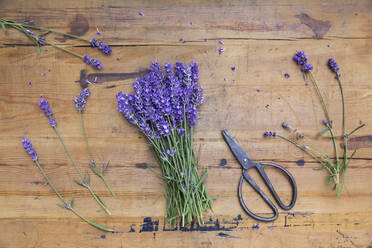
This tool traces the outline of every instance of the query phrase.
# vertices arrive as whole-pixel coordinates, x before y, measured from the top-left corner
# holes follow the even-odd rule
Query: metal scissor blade
[[[227,129],[223,129],[225,130],[222,130],[222,134],[226,142],[229,146],[232,152],[243,168],[247,170],[248,169],[258,164],[258,163],[252,161],[245,152],[244,150],[234,137],[231,135]]]

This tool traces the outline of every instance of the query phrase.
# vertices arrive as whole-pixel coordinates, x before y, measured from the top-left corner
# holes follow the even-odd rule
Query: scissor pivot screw
[[[242,160],[245,162],[247,162],[247,159],[245,158]]]

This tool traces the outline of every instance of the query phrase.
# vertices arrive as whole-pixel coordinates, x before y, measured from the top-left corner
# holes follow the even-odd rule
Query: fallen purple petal
[[[137,13],[141,16],[144,16],[144,14],[142,10],[141,10]]]

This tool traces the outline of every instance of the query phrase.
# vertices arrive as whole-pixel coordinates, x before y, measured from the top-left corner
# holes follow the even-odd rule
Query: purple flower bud
[[[219,42],[221,45],[225,45],[224,44],[223,40],[219,40]]]
[[[99,35],[101,35],[101,33],[98,28],[97,26],[96,30],[96,34]]]
[[[304,149],[308,149],[309,147],[306,145],[302,145],[303,150]]]
[[[255,229],[259,229],[259,224],[257,223],[253,225],[252,228]]]
[[[48,117],[52,115],[52,112],[47,99],[42,97],[40,97],[39,101],[39,105],[41,108],[44,114]]]
[[[167,151],[166,151],[169,156],[172,157],[175,155],[176,149],[174,148],[170,149],[171,150],[167,149]]]
[[[306,72],[310,72],[308,71],[313,70],[313,68],[312,64],[309,63],[305,65],[301,68],[301,71]]]
[[[222,47],[218,47],[220,48],[218,49],[219,55],[220,55],[226,50]]]
[[[139,13],[140,16],[144,16],[144,14],[142,10],[140,10]]]
[[[297,53],[293,56],[293,60],[299,65],[305,65],[307,63],[308,57],[304,52],[305,51],[300,50],[302,51],[295,52]]]
[[[283,122],[282,125],[282,127],[286,129],[291,127],[289,125],[289,124],[285,122]]]
[[[99,70],[101,70],[103,67],[100,61],[93,58],[89,59],[91,58],[87,55],[84,55],[83,57],[83,61],[88,64],[92,66],[93,67],[94,67]]]
[[[28,29],[27,28],[26,32],[32,35],[34,35],[34,32]]]
[[[21,138],[22,144],[27,153],[31,156],[32,160],[35,161],[38,159],[37,154],[34,149],[34,147],[33,147],[31,142],[27,139],[26,138],[22,138],[22,140]]]
[[[264,132],[264,136],[267,137],[269,136],[269,132],[265,131],[267,132]]]
[[[49,123],[52,127],[56,127],[57,124],[56,123],[55,118],[51,117],[49,117]]]
[[[288,73],[286,73],[284,74],[285,78],[289,78],[290,76],[290,74]]]
[[[235,71],[236,69],[236,67],[234,66],[230,68],[232,69],[230,70]]]
[[[89,88],[85,88],[79,93],[78,97],[75,97],[75,104],[76,108],[78,111],[82,111],[85,107],[85,105],[87,101],[88,96],[90,95],[90,91]]]
[[[328,126],[329,123],[325,120],[323,120],[322,123],[326,126]]]

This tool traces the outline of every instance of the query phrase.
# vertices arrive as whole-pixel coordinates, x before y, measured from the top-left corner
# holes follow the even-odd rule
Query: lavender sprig
[[[34,149],[34,148],[29,140],[25,138],[22,138],[22,144],[26,151],[31,157],[37,166],[48,183],[49,185],[59,198],[62,201],[63,205],[59,204],[56,204],[60,207],[71,211],[77,216],[89,224],[101,230],[108,232],[115,232],[114,230],[106,227],[95,222],[91,221],[87,219],[81,215],[73,208],[74,202],[74,198],[72,198],[71,202],[67,202],[63,197],[58,191],[57,189],[46,174],[42,167],[40,166],[37,155]]]
[[[105,212],[111,215],[111,213],[107,208],[106,206],[96,193],[94,193],[90,186],[89,182],[88,182],[83,185],[82,184],[84,181],[86,177],[84,177],[68,149],[64,142],[60,133],[58,129],[54,118],[52,118],[52,111],[46,98],[41,97],[39,101],[39,105],[44,113],[49,119],[49,122],[56,133],[58,137],[73,165],[76,171],[77,171],[81,181],[79,184],[87,188],[93,197]]]
[[[12,27],[23,33],[34,42],[36,46],[39,54],[40,52],[40,47],[45,45],[49,45],[75,56],[81,58],[85,62],[100,71],[103,67],[100,61],[95,59],[91,59],[86,55],[84,56],[62,47],[48,41],[45,36],[50,33],[54,33],[65,36],[81,40],[90,43],[92,47],[96,47],[104,53],[104,54],[109,55],[113,52],[109,45],[104,44],[103,42],[98,40],[94,38],[90,40],[74,35],[58,31],[29,24],[28,22],[21,23],[17,23],[0,17],[0,24],[6,32],[6,26]],[[35,32],[29,29],[39,30],[40,34],[36,34]]]
[[[313,66],[308,63],[308,56],[302,51],[298,51],[293,58],[297,64],[302,66],[302,71],[310,74],[313,84],[316,89],[317,93],[321,100],[321,101],[326,118],[326,120],[321,121],[326,128],[319,132],[318,132],[316,136],[320,136],[328,130],[331,136],[325,138],[330,138],[334,147],[335,157],[335,161],[332,161],[329,156],[320,151],[311,147],[315,146],[308,137],[302,134],[302,138],[304,138],[310,142],[312,146],[303,144],[302,146],[295,141],[284,137],[280,135],[277,136],[295,145],[300,149],[307,153],[322,165],[322,168],[326,168],[329,172],[329,176],[328,185],[334,183],[334,189],[336,189],[338,197],[340,197],[343,187],[345,179],[346,171],[349,162],[356,152],[354,151],[348,159],[348,137],[364,126],[364,124],[360,125],[351,132],[347,134],[346,122],[345,101],[339,72],[340,68],[334,59],[328,59],[328,65],[330,70],[336,74],[336,77],[340,90],[342,106],[343,132],[342,136],[336,136],[333,129],[333,123],[329,115],[326,104],[325,104],[323,95],[312,72]],[[344,146],[343,161],[341,162],[338,155],[338,148],[336,142],[336,138],[343,138],[344,142]],[[290,125],[285,122],[281,124],[283,128],[291,130]],[[343,172],[343,180],[341,180],[340,176]],[[293,132],[297,132],[296,128]]]
[[[101,178],[113,197],[117,197],[117,195],[112,190],[104,176],[104,172],[105,172],[108,166],[108,164],[100,169],[96,165],[95,160],[93,154],[89,145],[87,136],[83,119],[82,113],[84,109],[87,102],[87,99],[90,94],[90,92],[89,88],[85,88],[80,92],[78,97],[75,97],[75,104],[76,108],[78,111],[82,130],[86,146],[91,159],[89,166],[94,173]]]

